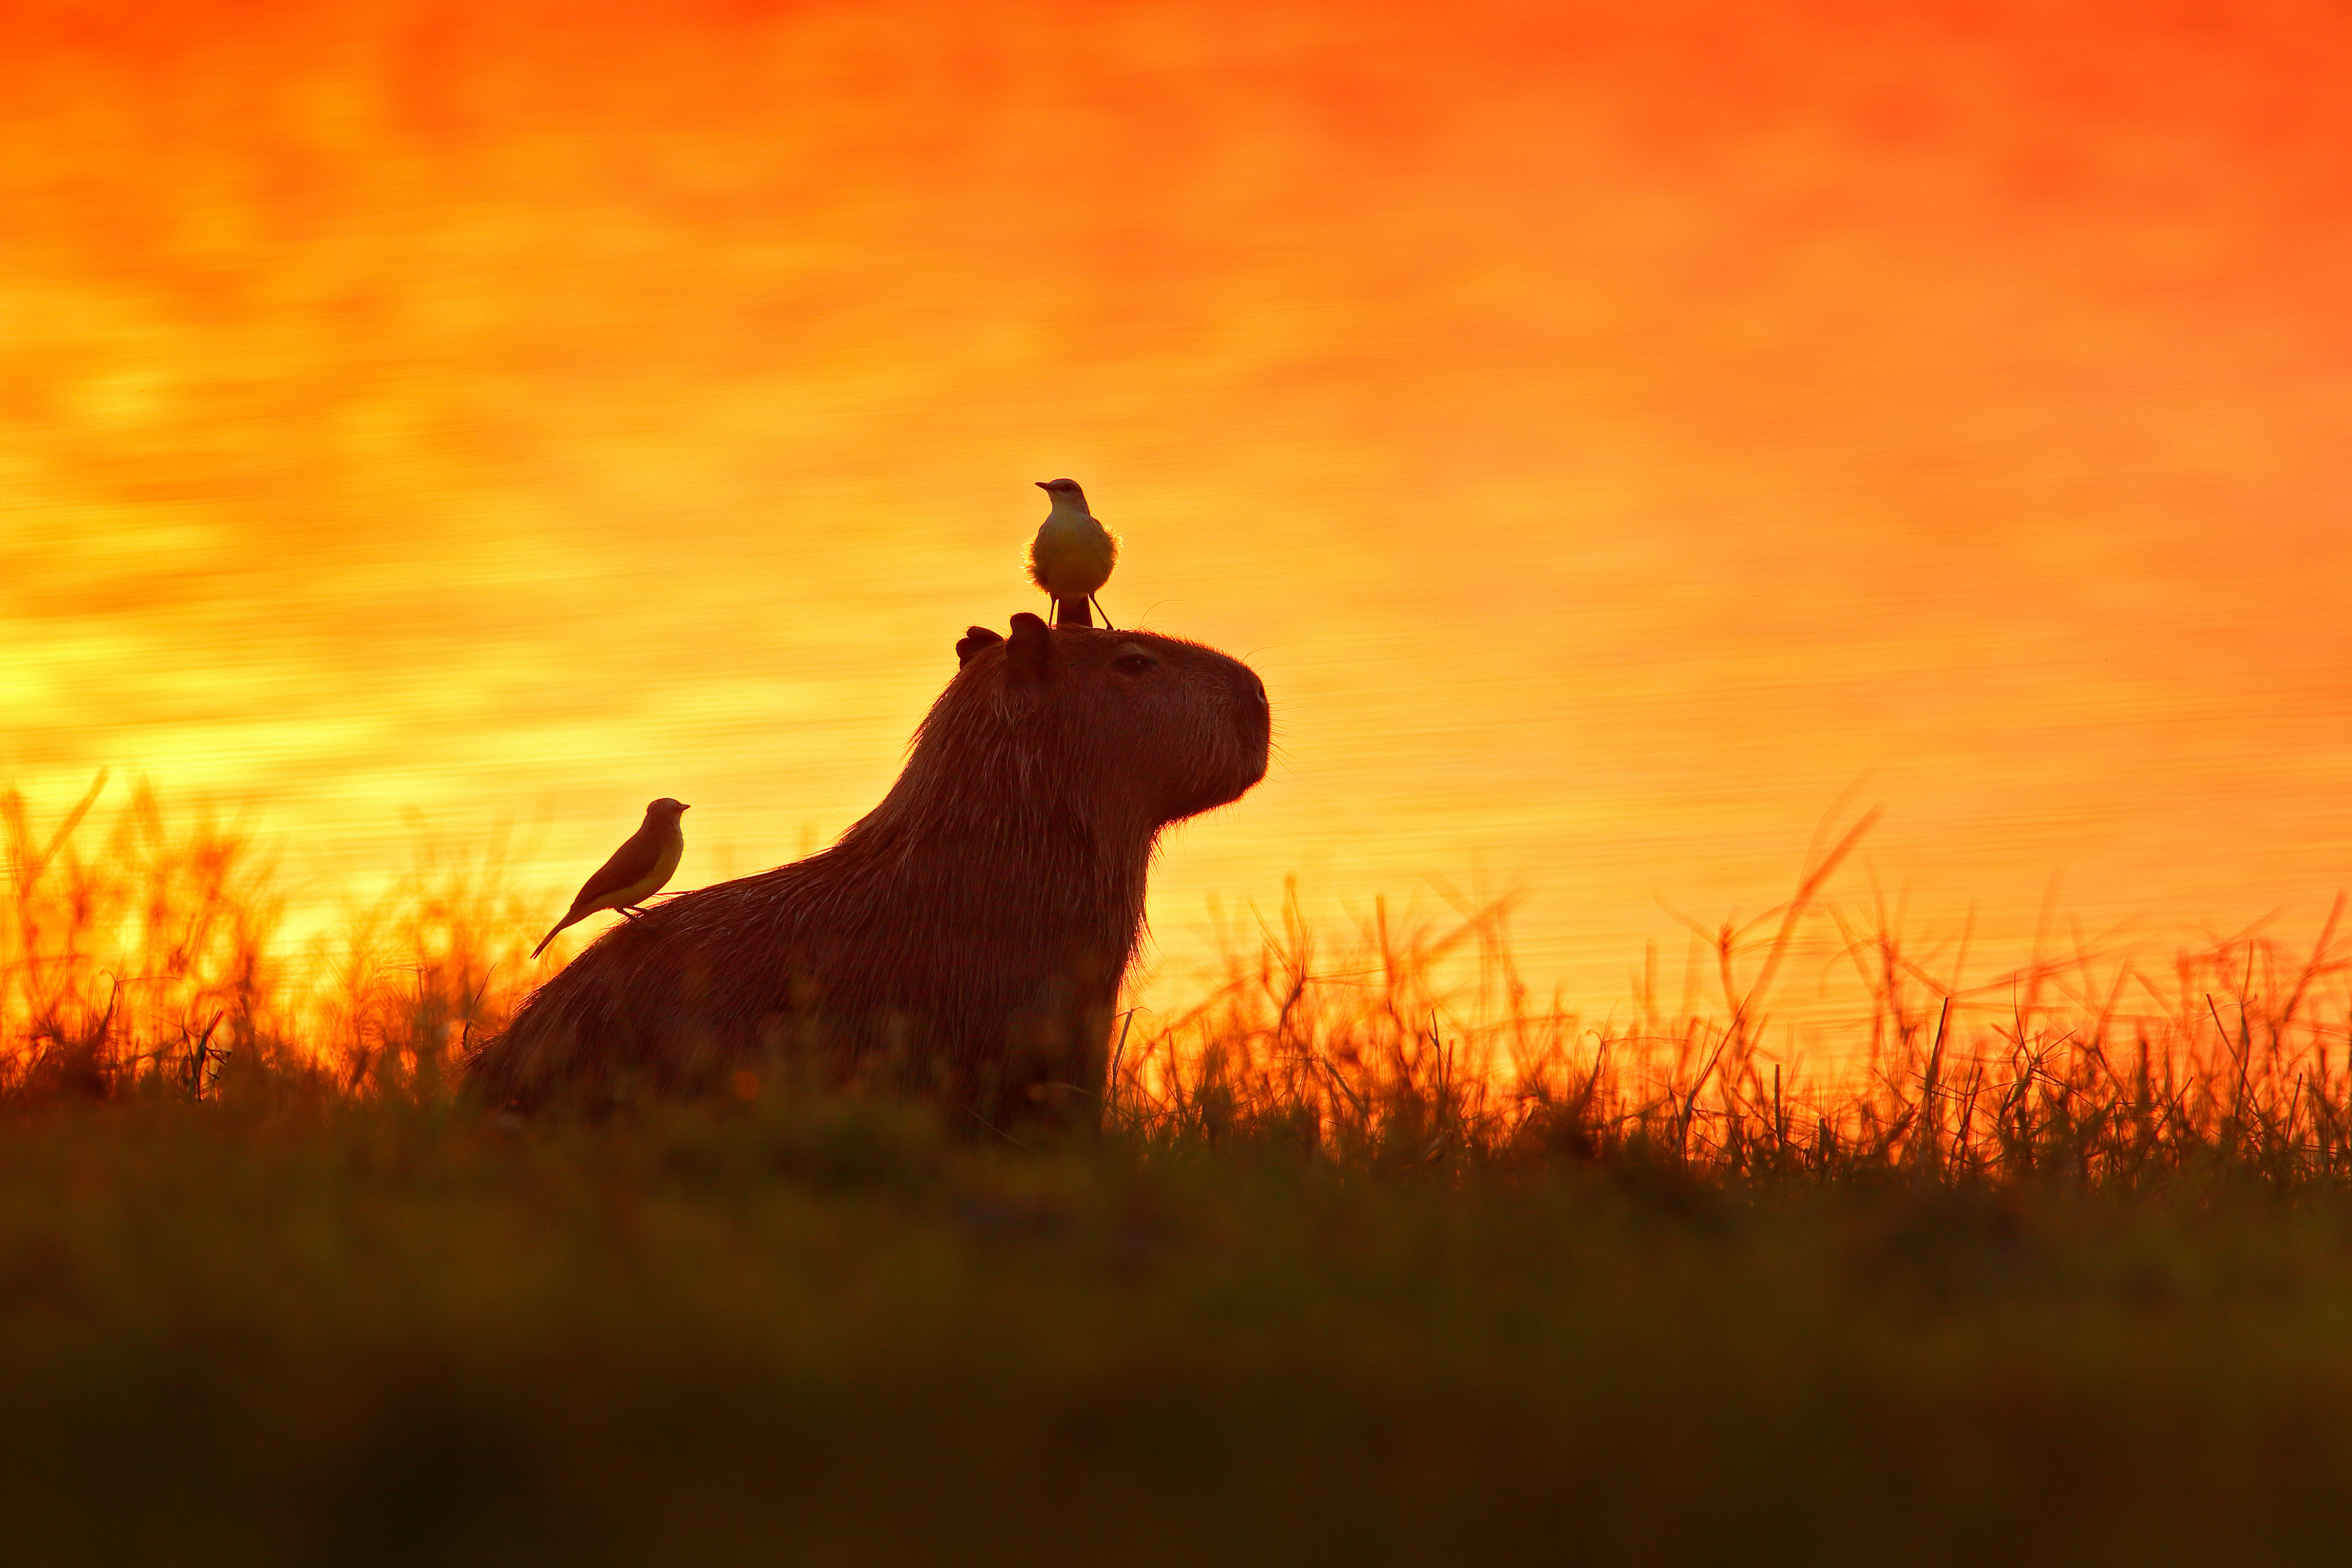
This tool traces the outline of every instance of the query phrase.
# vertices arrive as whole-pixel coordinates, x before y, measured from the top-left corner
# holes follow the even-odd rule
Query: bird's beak
[[[1035,481],[1037,488],[1044,489],[1050,489],[1050,481]]]

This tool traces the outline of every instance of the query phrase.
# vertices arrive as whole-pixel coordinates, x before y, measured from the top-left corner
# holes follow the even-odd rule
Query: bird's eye
[[[1113,660],[1114,667],[1129,675],[1140,675],[1155,668],[1159,661],[1148,654],[1138,652],[1129,652],[1118,657]]]

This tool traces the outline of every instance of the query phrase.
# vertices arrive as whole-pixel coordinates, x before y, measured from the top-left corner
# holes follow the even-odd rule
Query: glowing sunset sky
[[[1108,612],[1250,658],[1273,693],[1281,757],[1260,792],[1173,838],[1152,897],[1163,952],[1198,944],[1208,898],[1272,904],[1293,870],[1318,910],[1517,886],[1528,970],[1605,1005],[1649,939],[1682,940],[1658,899],[1708,921],[1775,902],[1832,804],[1885,808],[1869,858],[1928,927],[1976,917],[1992,945],[2030,931],[2051,880],[2091,924],[2316,921],[2352,860],[2352,14],[2333,5],[772,5],[9,4],[0,25],[0,775],[56,806],[106,764],[184,796],[253,801],[288,869],[320,897],[404,867],[412,822],[460,845],[509,822],[557,904],[660,794],[695,803],[681,887],[789,859],[878,800],[965,625],[1043,606],[1019,568],[1048,477],[1075,476],[1127,542]]]

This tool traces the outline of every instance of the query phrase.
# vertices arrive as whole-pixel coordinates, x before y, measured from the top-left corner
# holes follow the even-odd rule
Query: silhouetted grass
[[[1449,929],[1396,930],[1383,906],[1349,950],[1326,956],[1293,907],[1254,954],[1229,956],[1225,983],[1173,1021],[1122,1035],[1110,1098],[1113,1121],[1146,1139],[1174,1143],[1274,1136],[1344,1163],[1381,1164],[1541,1160],[1665,1162],[1694,1176],[1733,1182],[1885,1178],[1969,1185],[2028,1181],[2129,1186],[2217,1167],[2277,1186],[2337,1179],[2350,1170],[2352,946],[2340,900],[2306,949],[2253,931],[2179,953],[2156,976],[2130,955],[2106,960],[2079,951],[1971,987],[1939,980],[1884,919],[1865,924],[1816,903],[1821,887],[1859,835],[1859,828],[1810,874],[1795,899],[1745,926],[1705,933],[1716,1005],[1663,1014],[1648,984],[1631,1025],[1535,1006],[1511,962],[1502,905],[1474,911]],[[1767,1048],[1773,986],[1808,920],[1834,932],[1828,948],[1859,1011],[1811,1026],[1826,1070],[1813,1076],[1803,1054]]]
[[[1646,986],[1629,1024],[1587,1023],[1536,1004],[1512,970],[1500,910],[1435,928],[1374,921],[1328,952],[1293,912],[1189,1012],[1129,1020],[1102,1137],[1034,1151],[940,1128],[922,1108],[767,1085],[749,1102],[637,1108],[599,1123],[481,1114],[446,1093],[452,1055],[509,1008],[533,924],[489,865],[432,865],[338,942],[281,952],[265,870],[221,827],[179,826],[142,795],[117,812],[37,825],[10,799],[0,1141],[0,1510],[14,1554],[27,1562],[1483,1561],[1510,1555],[1732,1561],[2324,1561],[2336,1549],[2352,1425],[2352,1201],[2344,1173],[2346,958],[2335,922],[2295,952],[2257,934],[2214,943],[2160,976],[2079,956],[1963,992],[1885,931],[1812,908],[1834,855],[1795,910],[1716,937],[1717,1006],[1663,1011]],[[1821,931],[1864,999],[1844,1070],[1811,1077],[1768,1048],[1773,994],[1806,931]]]
[[[390,894],[352,912],[333,934],[292,943],[281,935],[282,901],[247,836],[206,816],[174,826],[142,785],[95,828],[104,776],[57,823],[34,823],[18,793],[0,794],[7,877],[0,928],[0,1093],[22,1102],[68,1097],[102,1099],[168,1083],[202,1100],[230,1061],[242,1061],[356,1094],[436,1089],[466,1047],[509,1014],[522,994],[531,916],[496,862],[422,856]]]

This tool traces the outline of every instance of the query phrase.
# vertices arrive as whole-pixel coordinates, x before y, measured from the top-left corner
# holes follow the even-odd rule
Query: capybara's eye
[[[1159,661],[1150,656],[1141,652],[1128,652],[1113,660],[1114,667],[1130,675],[1140,675],[1155,668]]]

